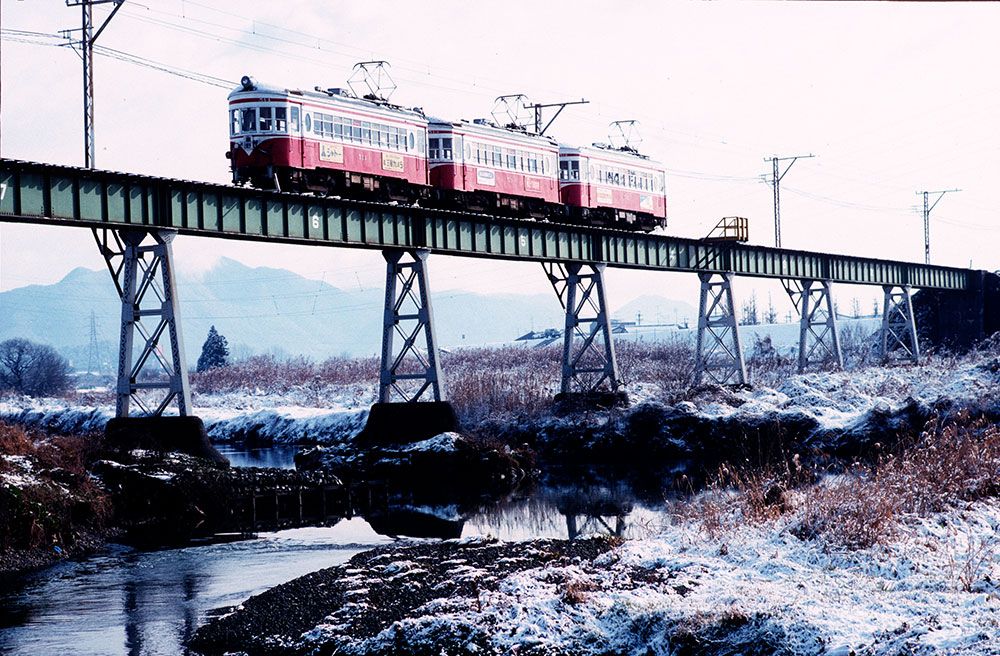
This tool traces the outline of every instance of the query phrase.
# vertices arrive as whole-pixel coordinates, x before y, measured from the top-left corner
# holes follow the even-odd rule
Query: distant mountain
[[[697,308],[689,303],[654,295],[643,295],[626,304],[613,313],[613,318],[620,321],[631,322],[638,322],[645,325],[654,324],[666,324],[687,323],[692,325],[696,324]]]
[[[383,293],[381,289],[345,290],[280,269],[247,266],[223,257],[211,270],[197,276],[180,276],[178,280],[186,358],[195,363],[210,325],[214,325],[227,339],[235,355],[272,352],[320,359],[336,355],[372,355],[380,351]],[[67,355],[78,369],[87,367],[93,311],[104,368],[116,360],[120,305],[107,272],[77,268],[56,284],[28,286],[0,293],[0,340],[19,336],[51,344]],[[563,313],[554,295],[497,295],[442,291],[433,295],[438,340],[443,347],[507,342],[532,329],[563,325]]]

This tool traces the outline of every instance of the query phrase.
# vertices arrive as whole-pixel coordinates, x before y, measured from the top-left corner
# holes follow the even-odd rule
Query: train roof
[[[538,135],[525,130],[499,126],[485,119],[477,119],[470,121],[463,119],[456,121],[432,117],[429,119],[431,127],[438,126],[447,126],[460,129],[466,132],[499,138],[511,139],[534,145],[543,145],[558,149],[559,145],[555,139],[545,135]]]
[[[258,82],[248,76],[244,76],[240,85],[229,94],[228,100],[244,95],[271,95],[283,97],[289,96],[306,98],[322,102],[328,102],[332,101],[362,108],[386,111],[412,119],[427,121],[427,117],[421,108],[407,108],[389,103],[386,101],[374,98],[359,98],[355,96],[348,90],[340,88],[323,89],[317,86],[314,90],[291,89]]]
[[[645,165],[653,165],[662,167],[661,163],[631,148],[626,147],[622,148],[614,147],[607,144],[596,143],[588,146],[572,146],[564,144],[560,145],[561,154],[567,151],[570,153],[578,153],[590,156],[597,156],[614,161],[618,161],[624,163],[641,163]]]

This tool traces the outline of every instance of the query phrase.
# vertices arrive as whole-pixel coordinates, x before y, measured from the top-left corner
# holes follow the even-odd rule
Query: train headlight
[[[244,91],[252,91],[255,89],[256,85],[255,81],[249,76],[244,75],[241,79],[241,84]]]

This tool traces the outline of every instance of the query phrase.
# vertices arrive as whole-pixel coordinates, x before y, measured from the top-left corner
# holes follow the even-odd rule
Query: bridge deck
[[[821,279],[854,284],[892,285],[961,290],[971,285],[970,270],[913,263],[645,234],[393,205],[287,193],[30,162],[0,159],[0,221],[110,228],[134,226],[172,228],[185,235],[374,249],[395,248],[427,248],[436,253],[529,261],[604,262],[610,267],[689,272],[732,272],[745,276],[780,278]]]

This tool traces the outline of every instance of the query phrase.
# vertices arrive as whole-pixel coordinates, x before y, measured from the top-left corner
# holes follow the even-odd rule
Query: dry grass
[[[18,427],[0,423],[0,454],[22,457],[31,463],[36,480],[35,484],[20,486],[0,485],[0,549],[30,549],[48,545],[70,546],[76,542],[82,531],[94,530],[103,526],[110,512],[107,496],[87,474],[86,467],[100,446],[93,438],[85,437],[44,436],[28,432]],[[12,471],[12,463],[0,458],[0,468]]]
[[[302,357],[280,360],[270,355],[252,356],[252,357],[225,367],[214,368],[204,372],[191,374],[192,387],[196,393],[209,394],[233,392],[260,391],[267,393],[279,393],[294,387],[307,388],[364,383],[371,384],[378,379],[378,358],[332,358],[318,364]]]
[[[1000,426],[963,414],[945,423],[933,418],[918,436],[866,463],[855,463],[845,471],[835,475],[804,468],[794,456],[781,469],[753,470],[723,466],[706,491],[676,505],[675,511],[682,518],[699,522],[708,533],[719,534],[738,524],[763,522],[785,517],[790,521],[790,531],[804,539],[821,539],[830,544],[851,549],[864,548],[891,539],[907,516],[924,516],[950,508],[956,503],[1000,494]]]

